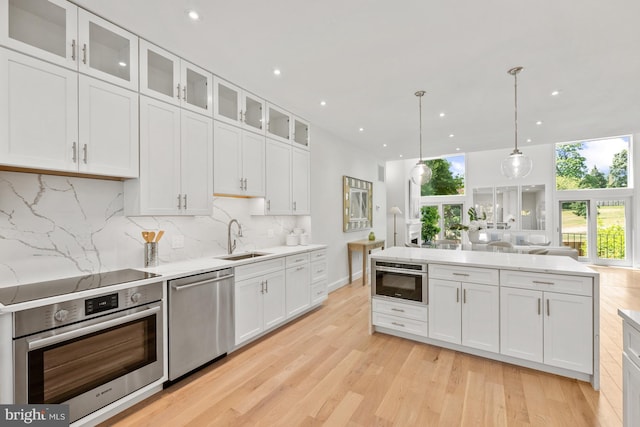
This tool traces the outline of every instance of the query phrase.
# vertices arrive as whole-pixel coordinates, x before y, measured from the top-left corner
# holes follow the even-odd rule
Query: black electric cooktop
[[[101,288],[124,283],[151,278],[160,277],[158,274],[145,272],[132,269],[123,269],[114,271],[67,278],[50,281],[0,288],[0,303],[6,306],[49,297],[74,293],[91,289]]]

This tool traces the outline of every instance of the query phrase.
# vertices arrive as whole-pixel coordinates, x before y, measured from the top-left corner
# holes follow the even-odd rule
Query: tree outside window
[[[421,196],[439,196],[464,194],[464,155],[460,155],[426,160],[426,164],[432,169],[432,179],[427,183],[421,186]]]

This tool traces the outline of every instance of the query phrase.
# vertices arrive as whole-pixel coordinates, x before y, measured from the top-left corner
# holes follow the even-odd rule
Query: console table
[[[359,241],[348,242],[348,256],[349,278],[349,283],[353,282],[352,281],[352,251],[362,251],[363,265],[362,273],[362,277],[363,287],[367,282],[367,264],[368,256],[373,249],[380,248],[384,250],[385,240],[372,240],[364,239]]]

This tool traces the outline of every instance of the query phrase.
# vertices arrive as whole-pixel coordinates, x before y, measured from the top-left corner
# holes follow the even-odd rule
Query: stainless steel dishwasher
[[[233,269],[228,268],[211,272],[181,278],[169,281],[169,332],[169,380],[173,380],[228,352],[232,348],[234,335],[233,306],[233,288],[234,278]]]

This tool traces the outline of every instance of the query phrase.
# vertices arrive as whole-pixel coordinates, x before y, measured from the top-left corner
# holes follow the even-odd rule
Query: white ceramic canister
[[[289,246],[295,246],[299,244],[299,236],[296,234],[290,234],[286,236],[286,245]]]
[[[299,235],[299,244],[305,246],[309,244],[309,235],[305,233]]]

